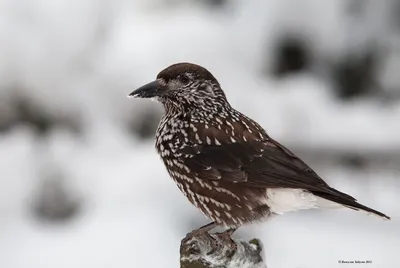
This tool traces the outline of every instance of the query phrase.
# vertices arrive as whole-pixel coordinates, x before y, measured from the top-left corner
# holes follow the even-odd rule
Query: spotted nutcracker
[[[356,202],[355,198],[331,187],[324,181],[305,163],[286,148],[270,137],[262,127],[256,122],[233,108],[228,101],[225,94],[216,78],[207,70],[201,66],[189,63],[180,63],[169,66],[159,73],[155,81],[143,86],[131,93],[128,97],[143,98],[152,98],[163,104],[165,111],[156,132],[156,148],[164,163],[169,174],[189,201],[213,222],[197,229],[192,234],[209,231],[218,225],[230,228],[230,234],[240,226],[254,222],[265,220],[272,216],[303,209],[345,207],[374,214],[385,219],[391,219],[384,214]]]

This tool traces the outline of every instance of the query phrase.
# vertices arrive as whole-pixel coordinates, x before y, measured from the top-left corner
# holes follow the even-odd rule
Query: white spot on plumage
[[[186,197],[187,195],[188,194],[184,191],[183,186],[181,183],[177,182],[176,183],[179,189],[183,192]]]
[[[213,214],[211,210],[210,210],[206,204],[202,203],[201,203],[203,207],[206,211],[205,215],[209,217],[213,218]]]
[[[240,198],[235,194],[229,190],[225,189],[227,188],[216,187],[215,189],[217,191],[221,193],[224,193],[238,200],[239,202],[240,200]],[[215,183],[219,183],[217,181],[213,181],[215,185],[216,186],[218,186],[218,184],[216,185]]]
[[[199,208],[199,205],[195,197],[195,195],[193,191],[191,189],[189,184],[187,183],[185,183],[186,188],[186,192],[188,192],[194,205]]]
[[[231,142],[234,143],[237,141],[232,137],[230,137]]]
[[[169,150],[165,150],[161,152],[161,156],[163,157],[168,156],[170,155],[170,151]]]
[[[215,144],[217,145],[221,145],[221,144],[217,138],[215,138]]]
[[[206,203],[210,202],[209,198],[207,197],[196,193],[196,196],[198,199],[199,200],[202,202],[206,202]]]
[[[164,141],[172,140],[173,136],[174,135],[170,134],[168,135],[164,135],[163,138]]]
[[[211,145],[211,140],[207,135],[206,140],[208,145]]]
[[[225,208],[230,211],[231,209],[232,211],[232,208],[229,204],[225,204]]]
[[[205,182],[203,182],[205,187],[210,190],[213,190],[213,187],[209,184]]]
[[[223,208],[225,208],[226,204],[223,203],[216,200],[212,198],[210,198],[210,202],[218,207]]]
[[[183,167],[187,173],[190,173],[190,169],[185,165],[183,165]]]
[[[197,132],[197,128],[192,124],[190,124],[191,129],[192,127],[193,132]]]
[[[234,223],[237,224],[239,223],[239,220],[236,218],[233,217],[231,218]]]
[[[226,216],[230,219],[232,219],[232,215],[228,212],[224,211],[226,212],[224,212]]]
[[[185,175],[181,174],[180,175],[178,172],[177,177],[184,180],[185,181],[190,182],[188,183],[193,183],[194,181],[194,180]]]
[[[199,144],[202,144],[202,141],[201,141],[199,136],[197,132],[195,135],[195,138]]]
[[[195,177],[195,180],[199,183],[202,188],[206,187],[205,186],[203,180],[199,179],[201,178]]]

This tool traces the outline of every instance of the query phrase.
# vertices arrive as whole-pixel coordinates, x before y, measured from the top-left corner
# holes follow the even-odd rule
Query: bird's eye
[[[179,79],[183,84],[187,84],[190,80],[188,76],[186,75],[181,75],[179,78]]]

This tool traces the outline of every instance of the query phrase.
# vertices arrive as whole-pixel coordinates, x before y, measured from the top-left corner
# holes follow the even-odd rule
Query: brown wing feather
[[[243,117],[244,123],[235,122],[230,124],[232,132],[212,126],[205,129],[198,127],[201,131],[197,133],[203,141],[208,139],[210,144],[205,144],[189,146],[184,150],[191,150],[189,157],[182,160],[187,167],[195,172],[197,178],[205,180],[222,180],[235,183],[246,183],[246,187],[265,188],[298,188],[307,190],[318,196],[349,207],[355,209],[361,209],[389,219],[386,215],[356,202],[356,199],[331,187],[324,181],[305,163],[288,149],[269,137],[259,125],[247,117]],[[192,132],[188,134],[193,138],[196,134]]]
[[[194,150],[197,152],[190,158],[183,159],[184,164],[190,169],[196,171],[196,176],[201,179],[210,180],[222,180],[239,183],[247,182],[247,186],[261,188],[298,188],[305,189],[317,194],[319,193],[343,198],[349,201],[354,201],[355,199],[349,195],[340,192],[332,188],[325,182],[306,164],[289,150],[268,136],[262,128],[256,123],[245,117],[245,125],[237,122],[234,124],[235,130],[240,129],[232,141],[230,132],[223,129],[217,129],[214,125],[206,129],[198,127],[203,132],[197,132],[203,141],[207,136],[211,141],[217,139],[220,144],[209,144],[195,145],[193,148],[185,150]],[[246,130],[247,125],[252,127],[250,131]],[[195,135],[193,132],[188,135]]]

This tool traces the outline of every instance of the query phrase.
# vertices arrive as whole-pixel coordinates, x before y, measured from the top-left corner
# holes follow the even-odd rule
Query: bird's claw
[[[232,252],[233,255],[237,250],[237,245],[235,241],[231,238],[232,233],[233,235],[234,230],[230,229],[229,230],[219,233],[214,234],[218,237],[218,238],[221,243],[227,246],[229,252]],[[229,253],[228,255],[230,255]]]

